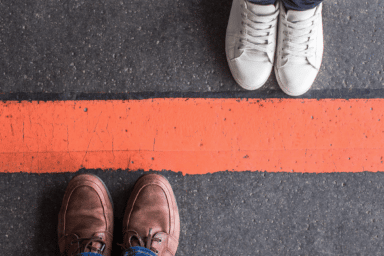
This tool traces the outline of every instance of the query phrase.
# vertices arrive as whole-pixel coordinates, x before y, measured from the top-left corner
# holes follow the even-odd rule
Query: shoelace
[[[314,56],[315,52],[315,47],[312,46],[315,41],[315,36],[314,36],[317,32],[316,26],[318,21],[318,14],[304,21],[292,22],[288,21],[285,17],[282,21],[284,28],[283,32],[286,37],[283,41],[283,57],[288,55],[300,58],[308,58]]]
[[[162,240],[159,238],[154,238],[152,234],[152,229],[149,229],[149,233],[147,237],[143,237],[145,238],[143,240],[139,235],[133,234],[132,237],[134,237],[139,241],[139,245],[140,247],[144,247],[152,251],[157,254],[158,254],[158,250],[156,250],[153,246],[152,248],[152,243],[155,241],[160,243]],[[123,249],[125,251],[129,249],[130,248],[126,248],[123,244],[117,244],[120,245]],[[131,243],[130,246],[132,246]],[[145,244],[144,242],[145,240]],[[124,253],[123,254],[124,256]]]
[[[241,7],[243,10],[241,14],[242,18],[242,30],[240,31],[241,35],[240,41],[241,45],[238,49],[247,49],[260,51],[268,53],[268,52],[273,53],[274,49],[272,40],[270,40],[275,33],[276,21],[279,13],[277,9],[274,14],[270,15],[262,16],[257,15],[247,8],[245,0],[241,5]]]
[[[95,237],[86,238],[82,238],[76,239],[71,242],[71,244],[75,244],[76,242],[78,245],[78,249],[71,255],[75,255],[80,253],[85,252],[86,248],[87,248],[100,254],[101,254],[104,252],[106,245],[104,241],[103,241],[101,237],[93,236]],[[101,244],[102,245],[101,248],[97,248],[90,245],[94,242],[96,242]],[[83,245],[84,240],[85,241],[89,241],[88,242]]]

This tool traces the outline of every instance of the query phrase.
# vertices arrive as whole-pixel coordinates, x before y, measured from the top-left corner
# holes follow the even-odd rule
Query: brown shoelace
[[[138,240],[139,244],[140,247],[144,247],[152,251],[157,254],[158,254],[158,251],[153,247],[151,246],[154,241],[159,242],[163,241],[159,238],[154,238],[152,234],[152,227],[149,231],[149,232],[148,236],[143,239],[133,231],[136,234],[133,234],[131,238],[134,237]],[[119,244],[124,250],[128,250],[123,244]],[[129,245],[132,247],[133,247],[131,241],[129,241]],[[144,242],[145,240],[145,244]]]

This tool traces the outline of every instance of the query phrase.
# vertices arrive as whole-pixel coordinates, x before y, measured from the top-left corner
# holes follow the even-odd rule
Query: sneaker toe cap
[[[271,63],[267,61],[255,61],[245,60],[240,57],[229,61],[229,65],[233,76],[237,83],[243,88],[249,90],[255,90],[263,86],[269,77],[271,73],[273,67]]]
[[[276,76],[281,89],[287,94],[291,96],[299,96],[307,92],[311,87],[317,75],[318,71],[311,66],[307,65],[297,65],[293,66],[286,66],[275,70]]]

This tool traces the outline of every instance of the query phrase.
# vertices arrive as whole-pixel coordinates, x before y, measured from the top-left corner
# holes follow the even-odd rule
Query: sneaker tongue
[[[269,15],[273,14],[276,10],[276,9],[275,5],[260,5],[249,2],[247,2],[248,9],[249,9],[254,13],[257,15]]]
[[[259,16],[267,16],[275,13],[276,11],[276,6],[274,5],[261,5],[252,3],[247,1],[247,8],[253,13]],[[247,53],[254,58],[256,58],[263,61],[268,61],[268,57],[267,53],[259,51],[251,51]],[[265,28],[269,27],[261,24],[260,26],[264,26],[264,28]],[[267,32],[263,35],[266,36],[267,36]]]
[[[303,11],[289,10],[287,13],[287,20],[291,22],[295,22],[302,21],[308,19],[314,15],[316,10],[316,8],[314,8],[309,10]]]
[[[315,15],[316,9],[318,8],[312,8],[312,9],[304,11],[288,10],[287,15],[287,20],[293,23],[301,21],[303,21],[310,18]],[[307,59],[305,58],[293,56],[291,56],[290,59],[291,62],[299,64],[305,64],[307,63]],[[308,40],[304,38],[303,37],[300,41],[302,43],[304,43]]]

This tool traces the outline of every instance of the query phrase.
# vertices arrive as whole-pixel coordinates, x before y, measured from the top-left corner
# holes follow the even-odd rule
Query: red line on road
[[[177,99],[161,99],[118,101],[67,101],[45,102],[0,102],[0,172],[27,172],[38,173],[61,172],[75,172],[81,168],[165,170],[170,170],[187,174],[201,174],[227,170],[232,171],[307,172],[313,173],[340,172],[384,171],[384,99],[337,100],[269,99],[265,100],[255,99],[250,100],[226,99]]]

